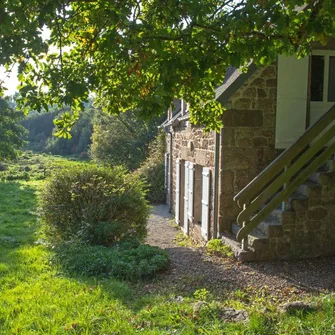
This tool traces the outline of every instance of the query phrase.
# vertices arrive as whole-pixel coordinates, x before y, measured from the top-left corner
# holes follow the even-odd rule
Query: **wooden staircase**
[[[231,245],[237,257],[242,261],[246,261],[311,257],[330,254],[335,254],[335,163],[331,157],[335,151],[334,139],[335,135],[335,105],[303,134],[292,146],[287,149],[239,193],[234,198],[242,209],[237,219],[237,223],[232,225],[232,235],[222,235],[223,241]]]

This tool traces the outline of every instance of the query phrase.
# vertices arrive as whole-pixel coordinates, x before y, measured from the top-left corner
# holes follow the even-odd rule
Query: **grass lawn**
[[[31,180],[0,181],[0,334],[181,334],[321,334],[335,334],[335,323],[334,312],[335,300],[333,296],[316,297],[314,301],[315,310],[304,313],[279,313],[276,306],[264,299],[250,301],[238,292],[225,301],[215,299],[215,293],[200,289],[192,295],[176,299],[173,293],[155,294],[146,291],[146,282],[131,283],[110,278],[83,277],[74,275],[66,275],[52,260],[53,251],[45,242],[41,228],[36,216],[36,210],[38,198],[38,190],[43,184],[43,178],[26,178]],[[250,316],[250,321],[245,323],[241,322],[236,323],[226,322],[222,319],[222,309],[226,306],[247,310]],[[197,303],[202,308],[195,308]]]

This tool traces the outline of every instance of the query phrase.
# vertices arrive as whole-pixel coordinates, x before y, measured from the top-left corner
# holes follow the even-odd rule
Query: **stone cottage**
[[[203,243],[212,238],[221,238],[233,247],[237,256],[242,260],[285,259],[296,257],[313,257],[335,253],[335,174],[332,156],[335,151],[334,137],[335,129],[332,125],[335,115],[335,42],[325,46],[315,45],[310,56],[302,59],[280,55],[275,63],[266,67],[258,68],[250,63],[247,74],[231,67],[227,72],[225,82],[216,91],[216,97],[226,108],[223,118],[224,126],[219,133],[203,131],[202,127],[191,125],[186,103],[182,101],[174,110],[169,110],[167,119],[162,125],[167,135],[166,154],[166,177],[167,201],[178,225],[197,242]]]

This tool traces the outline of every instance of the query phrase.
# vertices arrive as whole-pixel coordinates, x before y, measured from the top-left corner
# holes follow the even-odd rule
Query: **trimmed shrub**
[[[159,134],[149,146],[149,153],[146,159],[139,169],[135,172],[147,181],[148,185],[147,199],[152,203],[163,203],[165,200],[164,177],[164,163],[165,141],[165,137],[163,132]]]
[[[135,240],[118,243],[108,248],[101,246],[93,246],[82,243],[61,243],[56,246],[53,261],[61,267],[65,272],[82,276],[110,276],[121,279],[132,280],[136,280],[151,277],[158,272],[168,267],[169,260],[167,251],[149,245],[141,244]]]
[[[48,178],[41,194],[40,211],[42,217],[53,235],[65,240],[70,240],[75,237],[88,243],[109,246],[115,242],[134,237],[142,240],[146,235],[146,224],[149,213],[149,207],[145,198],[144,183],[138,176],[126,173],[125,169],[121,167],[105,168],[84,164],[73,169],[69,168],[56,171]]]

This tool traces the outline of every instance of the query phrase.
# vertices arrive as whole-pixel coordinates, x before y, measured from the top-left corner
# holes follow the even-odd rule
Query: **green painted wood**
[[[241,211],[236,221],[241,225],[257,210],[276,193],[279,189],[285,185],[290,186],[291,178],[309,161],[334,137],[335,133],[335,125],[328,130],[307,150],[290,166],[267,187],[260,195],[255,198],[251,204]]]
[[[257,176],[242,190],[234,197],[234,201],[237,201],[240,208],[245,203],[251,202],[273,178],[280,173],[284,166],[289,166],[294,159],[335,119],[335,104],[316,122],[310,127],[306,131],[300,138],[279,156],[265,169]]]
[[[296,188],[308,179],[308,177],[324,164],[335,151],[335,142],[328,147],[310,164],[300,173],[295,180],[287,186],[287,188],[280,192],[275,198],[271,200],[269,204],[253,217],[249,222],[245,222],[245,226],[239,230],[236,237],[239,242],[244,238],[254,229],[276,208],[295,191]]]

